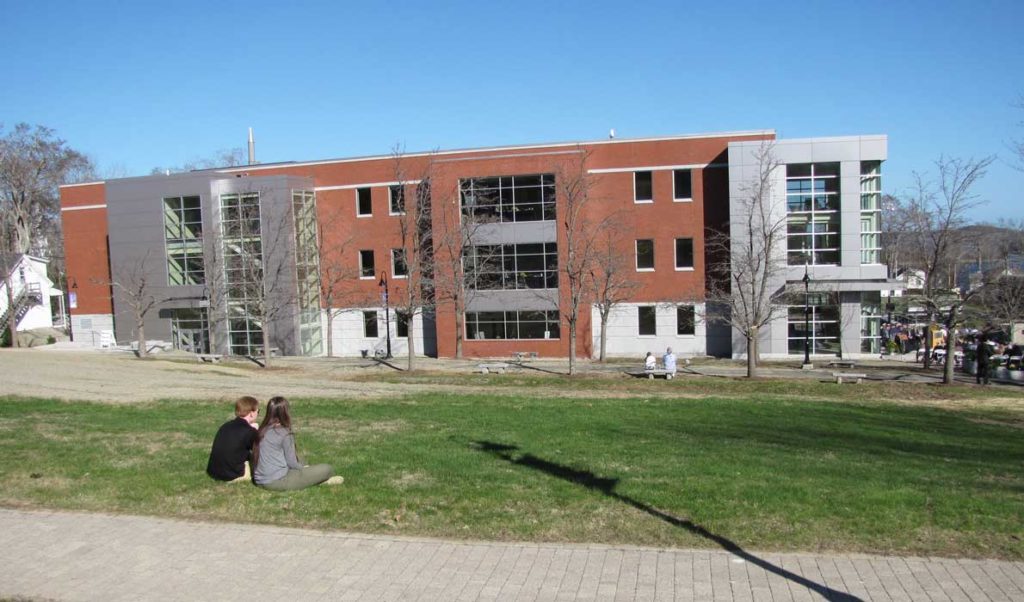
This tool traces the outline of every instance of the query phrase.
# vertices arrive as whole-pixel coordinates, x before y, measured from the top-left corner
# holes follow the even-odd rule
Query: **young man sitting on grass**
[[[236,401],[235,406],[236,418],[225,423],[217,431],[212,447],[206,472],[212,478],[223,481],[242,481],[250,478],[249,458],[256,436],[258,426],[255,422],[258,414],[259,401],[249,396],[243,396]]]

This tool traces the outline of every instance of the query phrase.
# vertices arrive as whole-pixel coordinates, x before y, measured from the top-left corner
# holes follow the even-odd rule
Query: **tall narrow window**
[[[396,338],[408,338],[410,320],[408,313],[398,310],[396,312]]]
[[[400,185],[393,185],[389,187],[389,210],[391,215],[401,214],[405,212],[405,193],[404,186]]]
[[[861,167],[861,264],[877,264],[881,262],[881,186],[880,161],[863,161]]]
[[[378,338],[378,311],[364,311],[363,314],[364,337],[369,338]]]
[[[695,335],[695,308],[692,306],[677,306],[677,335]]]
[[[196,196],[163,198],[164,212],[165,239],[168,271],[168,285],[174,286],[203,284],[205,280],[202,233],[202,219],[200,197]]]
[[[693,242],[692,238],[677,238],[675,241],[675,266],[676,270],[692,270],[694,266],[693,247]]]
[[[396,278],[404,278],[408,277],[408,267],[405,258],[405,249],[392,249],[392,275]]]
[[[656,335],[656,306],[638,306],[638,335],[643,336]]]
[[[376,274],[374,259],[374,252],[371,250],[359,250],[360,268],[360,278],[374,278]]]
[[[653,202],[653,193],[652,172],[648,171],[639,171],[634,173],[634,201],[640,203]]]
[[[680,169],[673,172],[674,184],[673,200],[677,201],[692,201],[691,169]]]
[[[367,187],[356,189],[357,205],[357,216],[372,216],[372,200],[371,189]]]
[[[636,241],[636,270],[641,271],[646,270],[653,271],[655,266],[654,259],[654,241],[651,239],[641,239]]]
[[[786,166],[787,233],[788,265],[834,265],[840,263],[840,163],[816,163],[812,164],[790,164]]]

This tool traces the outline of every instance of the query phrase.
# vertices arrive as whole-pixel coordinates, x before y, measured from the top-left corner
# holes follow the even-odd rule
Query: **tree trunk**
[[[333,326],[334,314],[332,310],[328,309],[327,318],[327,327],[326,331],[327,339],[327,357],[333,357]]]
[[[600,347],[599,358],[600,362],[605,362],[606,358],[607,327],[608,316],[606,312],[602,312],[601,315],[600,338]]]
[[[408,349],[407,370],[411,372],[414,368],[415,351],[414,338],[414,313],[409,311],[407,325],[407,339]]]
[[[576,369],[575,365],[576,359],[576,319],[569,319],[569,334],[570,338],[569,343],[569,375],[571,376],[575,374]]]
[[[947,327],[946,354],[944,366],[943,383],[948,385],[953,383],[954,376],[955,356],[955,329],[952,327]],[[955,310],[950,311],[955,315]]]
[[[933,333],[931,327],[931,317],[929,314],[929,322],[925,330],[925,353],[923,367],[926,369],[930,368],[931,364],[931,358],[933,342]]]
[[[146,342],[144,330],[144,320],[141,316],[137,321],[138,347],[138,355],[141,359],[147,357],[148,353],[146,346]]]
[[[269,367],[271,355],[270,350],[270,342],[268,330],[266,327],[268,322],[264,317],[263,339],[262,341],[264,361],[263,362],[263,367],[265,368]]]
[[[758,370],[757,360],[758,348],[758,328],[751,328],[747,334],[747,378],[756,378]]]
[[[7,327],[9,331],[12,348],[17,348],[19,345],[17,334],[17,319],[14,304],[14,297],[12,287],[12,280],[10,274],[6,274],[4,280],[7,293],[8,321]]]
[[[456,329],[455,359],[462,359],[463,355],[463,348],[464,326],[465,315],[464,310],[460,308],[460,305],[457,301],[455,305]]]

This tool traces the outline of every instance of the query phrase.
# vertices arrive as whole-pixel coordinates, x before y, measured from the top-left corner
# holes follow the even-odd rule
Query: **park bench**
[[[842,368],[846,368],[851,369],[856,367],[856,361],[852,360],[837,359],[831,361],[828,363],[829,367]]]
[[[840,372],[833,372],[832,375],[835,379],[835,384],[842,384],[845,380],[853,380],[856,384],[860,384],[862,380],[866,378],[866,374],[851,373],[847,372],[846,373]]]
[[[657,377],[663,377],[670,381],[675,376],[676,372],[662,369],[650,369],[652,370],[632,371],[626,371],[627,374],[638,377],[646,377],[649,379],[653,379]]]
[[[490,362],[488,363],[481,363],[477,365],[477,370],[483,374],[487,374],[491,372],[504,373],[509,368],[509,364],[504,362]]]
[[[219,363],[222,358],[222,354],[212,354],[196,353],[195,356],[197,362],[202,363]]]

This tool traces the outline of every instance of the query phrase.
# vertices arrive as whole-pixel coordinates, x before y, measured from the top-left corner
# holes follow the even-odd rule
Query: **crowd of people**
[[[223,424],[216,433],[207,466],[207,474],[218,481],[239,482],[251,480],[256,486],[275,491],[293,491],[324,483],[333,485],[343,483],[343,477],[333,475],[333,468],[328,464],[307,465],[299,458],[296,448],[289,401],[281,396],[272,397],[267,403],[263,422],[258,424],[259,401],[250,396],[243,396],[235,402],[235,418]]]

